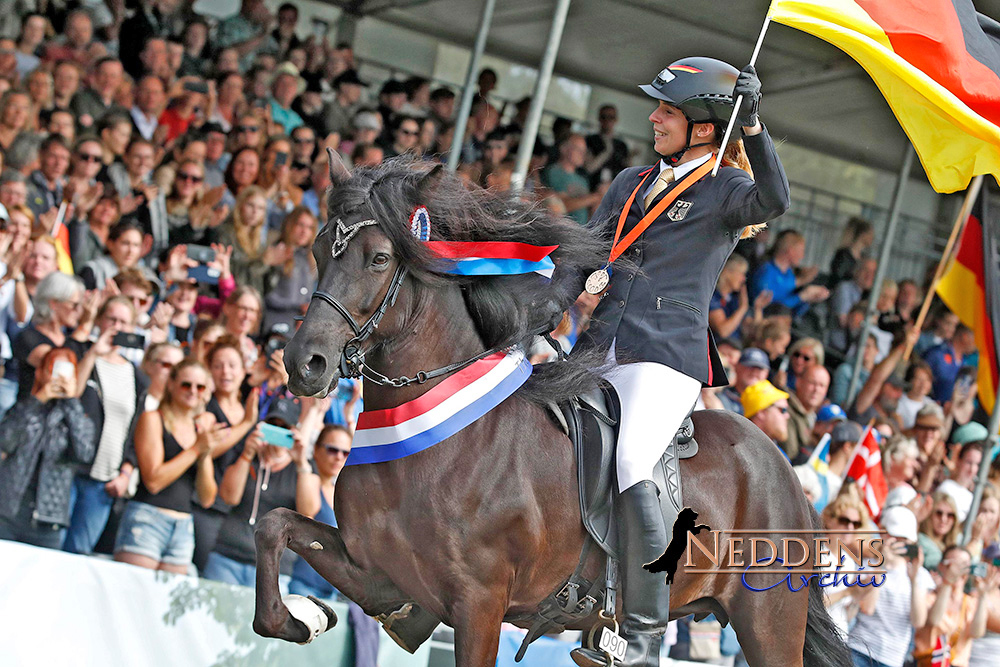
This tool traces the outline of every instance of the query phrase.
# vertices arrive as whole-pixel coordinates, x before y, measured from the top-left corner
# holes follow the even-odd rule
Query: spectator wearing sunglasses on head
[[[140,471],[140,486],[134,499],[127,506],[119,528],[115,544],[115,560],[148,568],[188,574],[194,551],[193,498],[203,507],[212,506],[218,492],[211,453],[224,435],[225,427],[217,424],[214,415],[203,410],[208,394],[209,375],[201,363],[193,359],[184,361],[173,367],[159,410],[144,413],[139,419],[135,436],[135,453]]]

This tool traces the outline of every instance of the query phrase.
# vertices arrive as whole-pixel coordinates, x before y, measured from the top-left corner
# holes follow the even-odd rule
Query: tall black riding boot
[[[669,617],[669,590],[663,573],[651,574],[642,568],[643,564],[654,561],[664,553],[668,544],[668,536],[661,512],[656,485],[648,480],[634,485],[618,496],[616,510],[620,540],[623,618],[619,634],[629,642],[624,660],[615,664],[625,667],[657,667],[663,636]],[[582,648],[573,650],[571,654],[576,664],[582,667],[602,667],[608,663],[603,652]]]

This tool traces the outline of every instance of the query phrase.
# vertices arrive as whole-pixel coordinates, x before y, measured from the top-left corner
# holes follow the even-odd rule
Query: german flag
[[[992,174],[1000,180],[1000,24],[976,12],[971,0],[772,0],[768,16],[774,21],[809,33],[838,47],[859,63],[876,83],[912,143],[935,190],[944,193],[965,189],[974,175]]]
[[[51,232],[52,239],[56,248],[57,258],[57,266],[58,270],[69,275],[74,275],[74,269],[71,257],[69,239],[69,231],[64,219],[68,210],[68,206],[67,202],[62,202],[58,210],[56,221]]]
[[[978,388],[980,401],[987,413],[992,413],[1000,380],[997,356],[1000,344],[994,322],[1000,322],[1000,274],[997,235],[1000,225],[987,207],[987,189],[983,188],[966,223],[955,258],[939,282],[937,292],[948,307],[958,316],[962,323],[974,331],[979,353]]]

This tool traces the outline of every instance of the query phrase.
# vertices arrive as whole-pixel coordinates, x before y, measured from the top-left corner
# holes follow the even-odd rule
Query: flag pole
[[[475,84],[481,58],[485,50],[488,35],[495,8],[496,0],[485,0],[482,11],[479,27],[470,58],[458,113],[456,117],[453,140],[448,157],[447,167],[449,171],[455,172],[459,166],[462,150],[465,143],[465,133],[472,106],[475,90]]]
[[[735,125],[740,108],[744,97],[740,95],[736,98],[733,111],[719,149],[719,158],[716,162],[711,174],[713,177],[717,175],[729,140]],[[764,38],[771,20],[769,13],[763,24],[750,60],[749,65],[754,66],[762,46]]]
[[[966,519],[961,545],[966,546],[971,539],[972,531],[980,506],[983,493],[992,465],[993,453],[998,441],[998,431],[1000,431],[1000,400],[994,395],[994,403],[988,426],[988,434],[980,464],[971,507]],[[982,225],[984,232],[984,261],[994,263],[998,260],[995,253],[996,232],[990,230],[991,213],[988,208],[988,199],[984,199],[982,205]],[[994,306],[995,302],[991,297],[991,291],[997,287],[987,283],[985,292],[986,310],[990,317],[995,319],[996,314]],[[984,266],[984,276],[989,276],[994,272],[996,267]],[[979,363],[991,363],[995,360],[986,360],[981,359]]]
[[[511,178],[511,190],[516,193],[520,193],[524,187],[529,171],[532,154],[541,122],[554,67],[560,46],[571,0],[557,0],[555,7],[547,44],[541,61],[532,96],[532,101],[527,115],[515,160],[515,168]]]
[[[903,195],[912,170],[912,165],[915,155],[915,149],[907,138],[906,148],[896,185],[881,246],[874,282],[870,290],[867,308],[860,335],[856,344],[856,352],[845,405],[852,405],[860,389],[860,375],[866,343],[877,316],[877,304],[888,269],[892,248],[896,234],[896,229],[902,206]]]
[[[867,427],[862,431],[862,435],[856,444],[851,456],[848,459],[844,469],[841,475],[841,482],[845,481],[851,466],[851,464],[856,456],[859,452],[863,443],[871,429],[873,428],[876,420],[873,417],[868,423]]]
[[[65,216],[68,209],[68,202],[62,201],[58,209],[56,218],[52,228],[49,233],[50,237],[57,238],[60,231],[60,228],[64,223]]]
[[[941,279],[951,263],[954,248],[960,238],[982,185],[984,176],[979,174],[971,182],[967,189],[965,199],[960,209],[945,248],[914,324],[917,329],[921,329],[927,315],[937,287]],[[907,343],[903,358],[903,362],[908,361],[913,348]]]
[[[966,546],[971,539],[972,530],[979,508],[985,486],[988,480],[988,476],[992,461],[991,456],[993,450],[998,443],[998,429],[1000,429],[1000,398],[994,401],[994,405],[988,425],[988,431],[989,435],[986,441],[977,477],[973,501],[966,519],[961,545]]]

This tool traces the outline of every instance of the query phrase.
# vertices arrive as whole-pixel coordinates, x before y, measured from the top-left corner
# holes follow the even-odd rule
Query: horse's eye
[[[374,255],[372,261],[372,265],[376,267],[383,267],[387,265],[390,260],[390,256],[385,253],[378,253]]]

